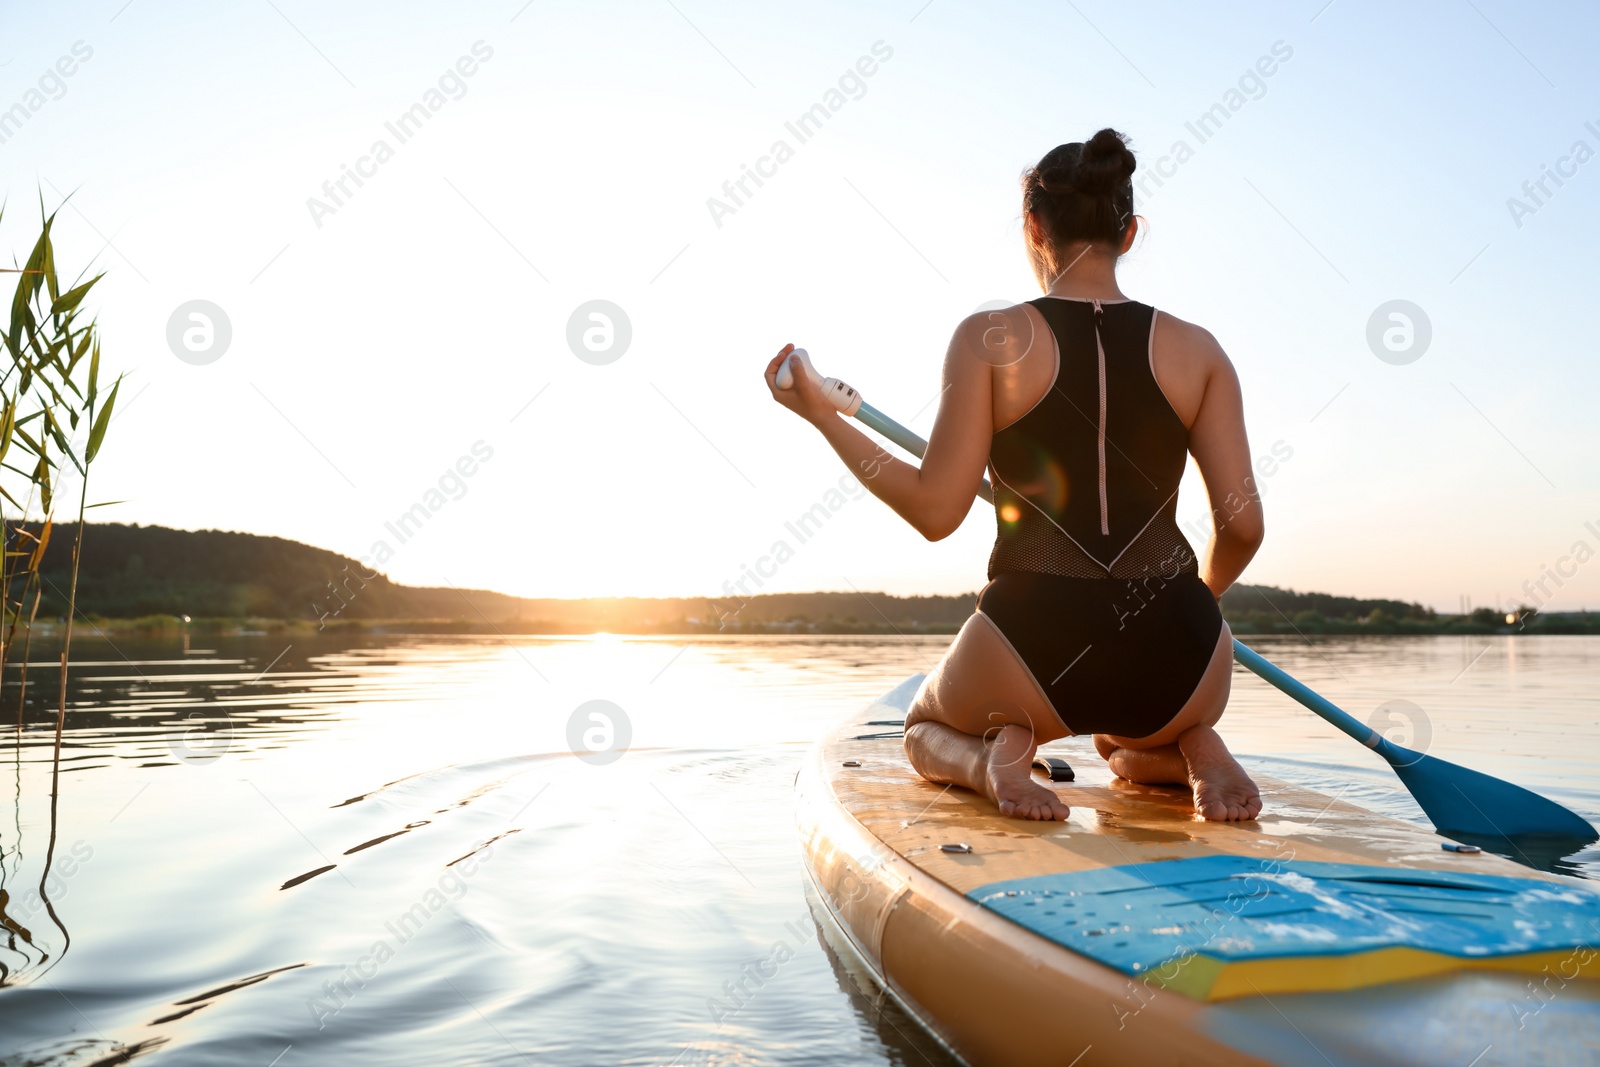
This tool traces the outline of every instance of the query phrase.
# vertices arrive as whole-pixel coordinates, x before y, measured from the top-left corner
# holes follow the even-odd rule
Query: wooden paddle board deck
[[[1428,831],[1281,781],[1258,778],[1266,808],[1258,821],[1228,824],[1198,821],[1186,790],[1138,785],[1113,777],[1086,737],[1044,747],[1072,763],[1076,781],[1051,784],[1073,811],[1064,824],[1008,820],[983,796],[926,782],[909,768],[897,727],[921,680],[912,677],[817,745],[797,780],[798,816],[807,865],[830,935],[870,969],[877,981],[959,1057],[975,1065],[1390,1064],[1467,1066],[1600,1063],[1600,893],[1585,882],[1537,871],[1487,853],[1452,854]]]

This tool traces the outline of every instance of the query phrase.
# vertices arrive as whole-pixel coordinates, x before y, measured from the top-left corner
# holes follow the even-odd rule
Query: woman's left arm
[[[816,426],[838,455],[867,488],[930,541],[941,540],[954,532],[965,518],[980,487],[989,456],[993,430],[991,362],[995,354],[985,349],[985,331],[989,317],[979,313],[963,321],[954,334],[944,363],[940,404],[921,468],[894,457],[838,413],[816,385],[803,374],[796,374],[793,390],[779,390],[776,384],[776,371],[794,347],[788,344],[768,365],[765,376],[774,399]]]

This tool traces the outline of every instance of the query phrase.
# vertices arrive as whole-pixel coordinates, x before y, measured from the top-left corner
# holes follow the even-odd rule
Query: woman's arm
[[[1199,411],[1190,430],[1190,448],[1199,468],[1211,506],[1213,533],[1200,566],[1200,577],[1218,598],[1239,578],[1264,539],[1264,516],[1256,486],[1244,420],[1242,396],[1237,374],[1221,347],[1207,331],[1192,326],[1188,344],[1209,369]]]
[[[779,390],[776,384],[776,371],[794,346],[789,344],[767,365],[765,378],[775,400],[815,425],[850,470],[877,496],[929,540],[938,541],[954,532],[968,513],[982,481],[992,440],[991,364],[983,358],[986,316],[974,315],[958,326],[945,359],[939,409],[921,468],[895,458],[840,415],[812,381],[797,373],[793,390]]]

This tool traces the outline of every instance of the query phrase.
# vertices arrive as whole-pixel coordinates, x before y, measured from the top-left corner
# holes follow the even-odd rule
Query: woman
[[[843,418],[803,374],[792,391],[777,389],[775,375],[792,344],[769,363],[765,375],[774,399],[811,422],[873,492],[931,541],[945,538],[961,524],[988,466],[993,482],[998,534],[978,608],[925,682],[907,716],[906,751],[915,770],[928,779],[985,793],[1008,817],[1065,820],[1069,808],[1030,773],[1037,744],[1088,732],[1116,775],[1139,783],[1188,785],[1198,814],[1208,820],[1253,820],[1262,808],[1258,790],[1213,729],[1225,709],[1231,678],[1231,635],[1216,600],[1237,579],[1263,540],[1263,516],[1253,482],[1238,377],[1209,332],[1123,296],[1114,269],[1138,233],[1130,182],[1136,163],[1119,132],[1104,128],[1087,142],[1059,145],[1023,176],[1027,252],[1045,297],[1003,311],[971,315],[957,328],[945,358],[941,404],[921,469],[891,457]],[[1199,560],[1175,523],[1177,488],[1189,454],[1197,461],[1213,510],[1213,537]]]

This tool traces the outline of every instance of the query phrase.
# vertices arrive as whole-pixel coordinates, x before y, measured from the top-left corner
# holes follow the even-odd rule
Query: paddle
[[[1235,639],[1232,645],[1237,662],[1384,758],[1409,790],[1438,832],[1492,838],[1539,836],[1571,838],[1587,844],[1600,838],[1589,822],[1559,804],[1513,784],[1393,743]]]
[[[1384,758],[1396,773],[1439,833],[1504,839],[1531,836],[1571,839],[1574,843],[1600,841],[1600,835],[1580,816],[1548,799],[1500,779],[1394,744],[1297,680],[1236,639],[1232,644],[1237,662]],[[819,379],[804,350],[797,348],[776,375],[779,388],[793,388],[795,363],[813,379],[818,379],[826,395],[842,413],[856,418],[920,459],[928,446],[923,439],[864,402],[857,391],[836,379]],[[987,480],[979,496],[992,499]]]

